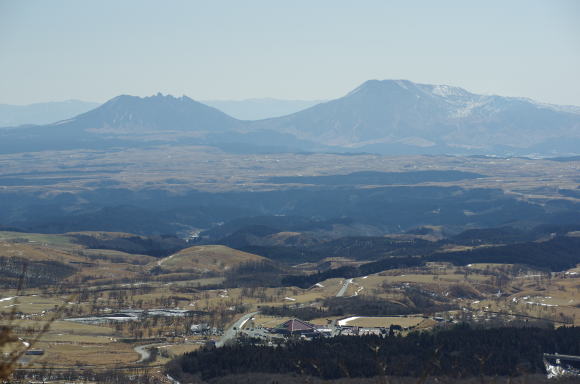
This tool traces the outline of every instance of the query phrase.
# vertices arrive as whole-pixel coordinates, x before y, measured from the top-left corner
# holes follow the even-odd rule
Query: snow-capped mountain
[[[580,138],[580,116],[574,109],[537,103],[527,99],[473,94],[461,88],[442,85],[419,84],[406,80],[370,80],[341,98],[326,102],[288,116],[256,123],[264,127],[293,134],[300,138],[330,145],[363,149],[384,147],[386,152],[397,145],[439,150],[443,147],[486,151],[498,146],[525,148],[541,145],[546,140],[564,137]]]

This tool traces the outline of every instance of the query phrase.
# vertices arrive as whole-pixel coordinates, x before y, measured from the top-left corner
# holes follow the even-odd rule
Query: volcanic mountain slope
[[[115,97],[100,107],[69,120],[58,123],[54,126],[73,126],[77,128],[101,131],[140,133],[151,131],[225,131],[234,127],[238,123],[235,119],[218,110],[184,96],[178,98],[158,93],[157,95],[143,98],[126,95]]]
[[[194,140],[210,133],[217,133],[232,130],[239,124],[237,120],[216,109],[195,101],[185,96],[178,98],[156,94],[158,95],[143,98],[125,95],[115,97],[97,108],[70,119],[47,125],[22,128],[7,128],[0,130],[0,153],[25,152],[43,150],[78,149],[98,149],[114,147],[136,147],[153,144],[172,143],[185,139]]]
[[[454,148],[482,153],[495,152],[502,147],[533,148],[551,139],[564,138],[575,140],[580,139],[580,109],[573,107],[564,107],[536,103],[528,99],[478,95],[460,88],[441,85],[418,84],[405,80],[369,80],[345,96],[284,117],[255,122],[257,126],[293,134],[299,138],[329,145],[367,150],[410,150],[414,152],[452,152]]]

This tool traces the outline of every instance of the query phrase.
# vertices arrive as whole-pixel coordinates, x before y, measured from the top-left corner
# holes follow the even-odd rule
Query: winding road
[[[216,342],[215,346],[219,348],[224,346],[226,342],[227,342],[235,337],[238,330],[252,317],[259,313],[259,311],[254,312],[250,313],[244,315],[229,327],[229,328],[225,330],[223,335],[220,340]]]
[[[137,346],[133,348],[135,352],[136,352],[140,355],[140,359],[134,363],[140,363],[146,360],[151,356],[151,351],[150,353],[149,348],[157,347],[162,346],[170,345],[172,344],[164,343],[152,343],[154,344],[150,344]]]
[[[150,352],[147,348],[154,346],[154,344],[148,344],[150,345],[146,345],[138,346],[134,347],[134,351],[138,353],[140,355],[140,359],[135,362],[139,363],[144,361],[150,357]]]

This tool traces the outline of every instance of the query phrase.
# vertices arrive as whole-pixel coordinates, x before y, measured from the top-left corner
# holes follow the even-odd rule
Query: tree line
[[[544,373],[543,353],[554,353],[580,355],[580,327],[545,329],[530,327],[519,328],[507,327],[490,329],[476,328],[463,324],[450,329],[427,332],[414,332],[405,337],[397,335],[321,338],[310,341],[291,341],[286,344],[273,347],[250,343],[232,345],[221,348],[206,348],[183,355],[168,364],[167,372],[181,382],[190,382],[195,378],[209,379],[232,374],[262,373],[289,373],[316,376],[326,379],[336,379],[346,377],[407,376],[436,376],[457,378],[479,376],[513,376]]]

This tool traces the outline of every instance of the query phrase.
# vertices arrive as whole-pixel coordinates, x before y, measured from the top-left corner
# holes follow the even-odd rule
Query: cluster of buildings
[[[332,337],[341,335],[356,336],[375,335],[379,336],[403,331],[407,329],[397,325],[389,327],[363,327],[343,325],[332,322],[325,326],[314,324],[295,318],[286,321],[273,328],[246,328],[240,331],[239,335],[252,338],[257,338],[272,341],[283,341],[289,338],[311,339],[321,337]]]

